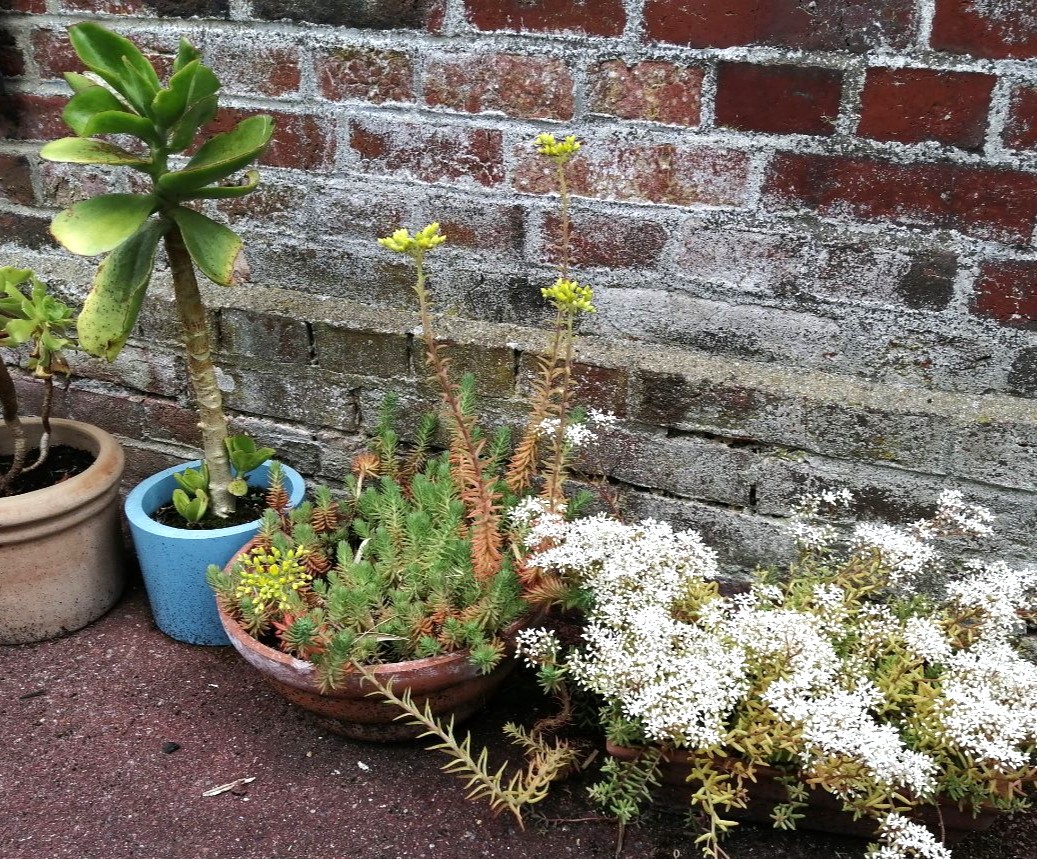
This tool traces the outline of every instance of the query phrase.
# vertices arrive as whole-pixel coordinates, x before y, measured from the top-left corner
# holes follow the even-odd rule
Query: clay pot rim
[[[39,509],[45,498],[46,517],[53,518],[75,510],[108,493],[112,484],[121,478],[125,459],[123,449],[114,436],[94,424],[68,419],[52,418],[50,422],[52,431],[52,445],[65,444],[93,454],[95,459],[84,471],[57,484],[26,492],[0,498],[0,507],[6,507],[4,525],[18,525],[40,519]],[[40,417],[22,418],[22,424],[30,432],[42,425]],[[72,438],[81,440],[86,443],[77,445]],[[0,431],[7,437],[7,430],[0,426]]]
[[[245,631],[236,618],[227,611],[221,598],[217,597],[216,602],[219,616],[229,637],[232,641],[238,641],[263,657],[286,669],[306,675],[307,679],[312,678],[317,669],[311,662],[295,657],[264,644]],[[399,675],[405,673],[421,673],[457,663],[468,661],[468,648],[439,656],[365,666],[378,677]],[[507,638],[519,631],[531,616],[527,614],[515,620],[499,633],[501,637]],[[225,573],[244,554],[257,544],[259,538],[252,538],[233,555],[224,568]]]

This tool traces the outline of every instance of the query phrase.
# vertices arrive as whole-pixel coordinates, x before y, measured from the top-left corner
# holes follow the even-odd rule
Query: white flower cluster
[[[981,637],[985,639],[1004,639],[1017,631],[1020,623],[1018,608],[1037,609],[1037,568],[1012,569],[1003,561],[988,562],[972,562],[966,565],[964,577],[950,583],[947,588],[948,598],[960,611],[977,613],[975,620]]]
[[[564,431],[564,441],[567,446],[575,449],[589,444],[597,440],[598,434],[591,426],[610,427],[616,424],[617,420],[616,416],[609,412],[604,412],[593,408],[588,411],[585,419],[581,421],[574,421],[567,424]],[[542,420],[537,429],[537,434],[542,438],[552,438],[557,435],[560,425],[560,419],[553,417],[549,417]]]
[[[915,523],[915,528],[924,534],[965,537],[990,535],[993,531],[991,524],[994,518],[992,512],[983,506],[966,502],[963,493],[959,490],[944,490],[938,498],[936,513],[932,518]]]
[[[932,833],[923,826],[900,814],[890,812],[880,824],[878,836],[882,845],[870,850],[868,854],[873,859],[951,859],[951,852],[936,840]]]
[[[914,534],[902,528],[882,523],[859,523],[855,528],[851,540],[851,547],[858,553],[878,552],[890,571],[889,584],[896,587],[908,584],[930,569],[940,557],[933,547]]]
[[[527,665],[534,668],[542,665],[556,663],[561,646],[556,636],[548,630],[543,628],[528,628],[519,631],[515,638],[516,653],[523,658]]]

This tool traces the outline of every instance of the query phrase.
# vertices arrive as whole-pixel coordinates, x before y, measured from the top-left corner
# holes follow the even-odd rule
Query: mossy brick
[[[286,19],[311,23],[365,29],[424,29],[439,9],[439,0],[383,0],[373,3],[368,0],[287,0],[255,0],[252,4],[254,15],[259,18],[273,21]]]
[[[447,339],[440,339],[441,352],[450,362],[449,371],[453,379],[458,380],[465,372],[474,375],[476,395],[483,397],[507,397],[515,392],[515,352],[510,348],[458,342]],[[413,344],[414,362],[419,379],[423,379],[425,384],[434,388],[435,383],[425,362],[424,345],[420,337],[416,337]]]
[[[332,430],[322,430],[317,433],[316,439],[319,452],[319,461],[317,469],[314,473],[317,482],[333,487],[342,487],[347,476],[352,473],[352,462],[357,455],[368,449],[368,440],[366,436],[355,433],[348,434]]]
[[[357,46],[320,46],[314,49],[314,66],[318,89],[323,98],[333,101],[355,100],[375,104],[390,102],[414,102],[414,60],[404,51]]]
[[[0,199],[6,200],[23,205],[32,205],[35,200],[29,161],[26,155],[0,153]]]
[[[585,456],[594,465],[600,464],[610,477],[644,489],[663,491],[680,497],[747,507],[750,503],[751,472],[759,456],[751,449],[733,447],[723,443],[693,436],[670,437],[630,429],[620,426],[595,428],[598,438],[589,447]]]
[[[573,79],[567,63],[557,58],[516,54],[480,54],[466,56],[448,55],[432,57],[426,61],[424,90],[425,100],[429,106],[469,113],[499,112],[508,116],[531,119],[568,120],[574,116]]]
[[[315,322],[312,327],[317,361],[322,368],[335,372],[345,372],[365,376],[395,377],[410,375],[410,358],[407,334],[358,330],[325,322]]]
[[[588,74],[588,110],[594,113],[630,119],[693,127],[698,125],[700,120],[701,91],[705,73],[702,68],[660,61],[644,61],[631,64],[617,59],[603,61],[591,67]]]
[[[573,366],[572,387],[573,405],[612,413],[620,418],[628,415],[628,395],[630,388],[630,373],[628,369],[602,366],[576,361]],[[530,396],[541,365],[541,354],[524,350],[519,357],[518,378],[518,391],[521,396]]]
[[[286,316],[244,309],[227,307],[220,309],[218,317],[219,349],[222,353],[264,358],[269,361],[305,365],[310,362],[311,355],[310,338],[305,321]]]
[[[357,392],[361,384],[360,377],[329,372],[316,367],[294,366],[288,373],[283,365],[268,364],[252,361],[243,361],[232,365],[228,364],[221,368],[225,386],[224,399],[228,408],[256,415],[291,421],[317,427],[329,427],[351,431],[357,426]]]

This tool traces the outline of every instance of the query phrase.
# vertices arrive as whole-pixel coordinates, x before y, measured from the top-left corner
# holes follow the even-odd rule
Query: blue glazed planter
[[[226,645],[230,643],[219,619],[214,596],[206,581],[206,570],[211,563],[221,567],[258,531],[258,520],[226,528],[210,530],[190,530],[171,527],[152,520],[151,514],[169,501],[177,484],[173,475],[189,467],[198,467],[201,461],[193,461],[164,470],[141,482],[126,498],[125,509],[156,625],[171,638],[191,644],[210,645]],[[295,507],[302,501],[305,485],[302,476],[293,469],[283,465],[285,485],[290,497],[290,506]],[[269,468],[266,463],[249,475],[249,485],[265,486]]]

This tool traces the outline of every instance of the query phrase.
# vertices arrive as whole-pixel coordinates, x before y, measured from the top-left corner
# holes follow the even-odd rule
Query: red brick
[[[31,248],[44,248],[53,249],[58,246],[49,233],[50,217],[27,214],[19,214],[8,212],[0,212],[0,236],[4,237],[5,241],[12,241]]]
[[[434,57],[427,62],[425,81],[425,97],[428,105],[471,113],[500,112],[514,117],[565,120],[573,117],[573,81],[565,61],[551,58],[510,54],[495,54],[458,57]]]
[[[826,216],[853,217],[868,221],[886,221],[959,231],[973,237],[1024,244],[1028,242],[1037,216],[1037,175],[951,164],[924,164],[904,165],[860,159],[779,153],[772,162],[764,186],[764,202],[768,208],[805,207]]]
[[[980,57],[1000,59],[1005,58],[1023,59],[1037,57],[1037,7],[1029,0],[937,0],[936,10],[930,42],[931,47],[937,50],[969,54]]]
[[[484,200],[467,200],[445,195],[432,195],[408,219],[414,224],[438,221],[449,246],[459,246],[520,256],[523,249],[525,235],[523,206],[510,203],[492,204]]]
[[[25,71],[25,59],[21,50],[17,45],[14,35],[0,26],[0,78],[10,78],[21,77]]]
[[[579,212],[573,219],[571,226],[571,264],[582,267],[632,268],[655,266],[667,241],[667,230],[658,223],[641,219],[588,215]],[[552,262],[559,263],[561,256],[559,245],[561,226],[560,216],[553,213],[546,217],[543,230],[545,245],[551,246],[547,256]]]
[[[225,18],[229,17],[229,0],[65,0],[64,8],[75,11],[96,12],[112,14],[136,14],[144,12],[152,12],[161,17],[180,17]]]
[[[722,62],[718,68],[716,103],[716,125],[751,131],[780,134],[789,133],[828,135],[833,133],[835,121],[838,117],[843,73],[833,69],[784,65],[757,65],[744,63]]]
[[[228,36],[216,37],[206,45],[206,60],[222,83],[222,93],[249,94],[259,94],[273,97],[298,92],[301,78],[299,50],[295,45],[270,45],[257,38],[249,38],[247,50],[242,50],[242,38],[236,33]]]
[[[270,111],[275,127],[271,143],[258,163],[264,165],[305,170],[327,171],[334,165],[336,138],[334,123],[325,118],[307,114],[290,114],[282,112]],[[240,120],[263,111],[248,111],[235,108],[221,110],[216,119],[203,129],[205,135],[230,131]]]
[[[141,176],[135,173],[129,174],[120,168],[52,162],[41,159],[38,163],[43,204],[59,208],[66,208],[81,200],[107,193],[113,193],[123,189],[118,188],[114,180],[120,176]],[[140,187],[133,189],[145,193],[150,192],[150,179],[140,181]]]
[[[132,14],[144,11],[146,7],[144,0],[64,0],[63,5],[65,9],[70,11],[93,12],[112,14]]]
[[[862,97],[861,114],[858,134],[875,139],[914,143],[930,140],[972,150],[982,149],[984,141],[992,92],[996,79],[993,75],[919,69],[897,69],[876,67],[868,69]]]
[[[65,136],[70,133],[61,118],[61,113],[67,101],[63,96],[44,96],[16,93],[5,96],[0,96],[0,137],[25,140],[48,140]]]
[[[425,29],[430,23],[442,25],[443,0],[252,0],[253,17],[274,21],[285,19],[342,27],[394,30],[403,29]]]
[[[973,298],[971,309],[974,314],[993,319],[1002,325],[1033,330],[1037,328],[1037,262],[1029,261],[1010,260],[985,263],[982,267]]]
[[[31,205],[35,201],[35,197],[31,181],[31,174],[28,160],[26,156],[0,153],[0,198],[25,205]]]
[[[917,27],[914,0],[820,0],[808,4],[798,0],[647,0],[644,12],[646,35],[649,40],[682,44],[700,48],[718,48],[757,44],[797,48],[862,52],[878,47],[906,48],[912,44]]]
[[[45,0],[10,0],[9,11],[28,13],[44,13],[46,10],[46,4]]]
[[[358,100],[378,104],[389,101],[409,102],[414,100],[413,83],[413,63],[410,57],[403,52],[370,48],[325,48],[316,52],[314,61],[316,78],[322,97],[333,101]]]
[[[34,58],[40,77],[45,80],[61,80],[64,72],[69,71],[83,72],[85,68],[74,51],[64,30],[56,30],[37,28],[32,31],[30,39]]]
[[[703,69],[664,62],[648,61],[630,65],[621,60],[610,60],[591,67],[589,75],[589,110],[595,113],[612,115],[625,119],[639,119],[685,126],[697,126],[700,120],[701,87],[704,75]]]
[[[1009,112],[1004,129],[1004,142],[1005,146],[1016,149],[1031,149],[1037,147],[1037,87],[1019,87],[1014,92],[1011,99]]]
[[[485,129],[434,128],[410,123],[395,123],[389,128],[357,120],[351,123],[350,145],[359,157],[362,169],[375,173],[407,173],[424,182],[470,180],[484,186],[498,185],[503,180],[504,172],[501,131]]]
[[[602,140],[584,148],[568,167],[569,188],[576,195],[603,199],[640,200],[678,205],[701,204],[723,206],[743,205],[748,190],[750,159],[746,153],[735,150],[637,142],[617,138],[610,141]],[[516,152],[515,188],[520,191],[541,194],[556,191],[553,165],[526,145]]]
[[[579,33],[600,36],[620,36],[627,20],[622,0],[464,0],[466,19],[479,30],[516,30]]]

